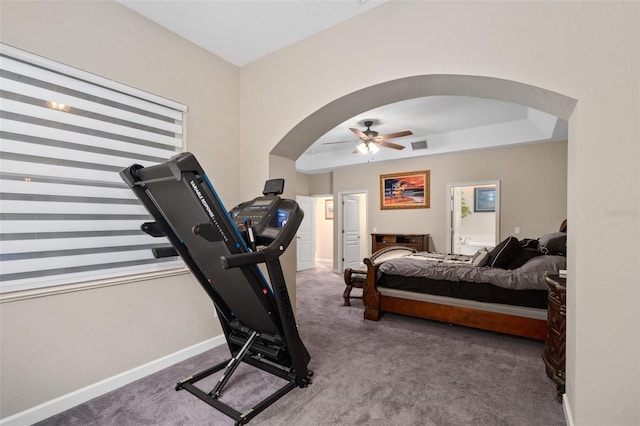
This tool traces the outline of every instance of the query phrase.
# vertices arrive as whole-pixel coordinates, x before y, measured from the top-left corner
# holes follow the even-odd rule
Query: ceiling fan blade
[[[414,134],[410,131],[400,131],[402,132],[398,132],[382,135],[380,135],[375,138],[375,140],[379,140],[396,138],[410,135]]]
[[[364,140],[368,140],[369,138],[366,134],[359,130],[354,128],[350,128],[350,130],[354,133],[360,138]]]
[[[405,147],[401,145],[385,141],[376,141],[378,142],[374,142],[378,145],[393,149],[400,150],[404,149]]]
[[[344,141],[328,142],[324,142],[323,145],[335,144],[348,143],[354,143],[354,141],[352,140],[350,141]]]
[[[357,148],[351,153],[355,154],[359,154],[360,152],[358,148]]]

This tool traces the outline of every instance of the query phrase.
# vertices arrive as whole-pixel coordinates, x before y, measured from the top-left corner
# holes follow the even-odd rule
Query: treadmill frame
[[[152,170],[150,179],[144,180],[139,174],[146,174],[145,167],[135,164],[121,171],[120,175],[153,217],[155,222],[142,224],[141,230],[155,237],[166,236],[175,250],[154,250],[154,256],[180,255],[214,304],[231,353],[231,358],[193,375],[177,383],[175,390],[184,389],[208,404],[235,420],[236,425],[246,424],[258,414],[296,387],[307,387],[311,382],[312,371],[307,368],[310,357],[299,336],[282,269],[278,258],[285,251],[302,219],[303,211],[299,211],[290,225],[295,230],[279,237],[263,249],[251,252],[222,204],[209,180],[193,155],[189,153],[180,153],[164,163],[146,168]],[[209,215],[215,214],[218,221],[228,221],[223,225],[234,230],[226,244],[231,254],[220,259],[223,269],[238,268],[251,268],[244,276],[265,279],[257,268],[257,263],[265,263],[268,272],[273,293],[265,291],[268,287],[265,282],[251,284],[261,286],[264,290],[254,292],[257,298],[261,292],[265,298],[271,297],[278,314],[268,313],[276,320],[280,320],[276,327],[283,333],[279,337],[282,341],[287,362],[281,364],[261,356],[260,350],[251,350],[258,346],[261,335],[270,341],[275,338],[263,330],[255,330],[242,323],[242,318],[233,319],[234,314],[191,254],[185,242],[177,235],[168,218],[153,196],[151,187],[163,182],[184,181],[185,188],[190,186],[185,183],[197,181],[204,186],[197,196],[205,198],[207,203],[197,202]],[[286,380],[289,382],[255,405],[241,412],[222,402],[218,399],[231,376],[241,361]],[[197,382],[225,368],[215,388],[208,393],[195,386]],[[198,235],[201,227],[214,228],[210,222],[193,225],[193,234],[208,240],[207,235]],[[249,336],[241,347],[239,341],[243,334]],[[208,195],[206,189],[213,195],[213,199]],[[207,205],[214,211],[207,212]]]

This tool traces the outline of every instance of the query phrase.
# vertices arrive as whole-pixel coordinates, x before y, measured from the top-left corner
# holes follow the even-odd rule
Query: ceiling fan
[[[356,149],[352,153],[361,153],[365,154],[369,152],[373,153],[377,152],[380,146],[400,150],[404,149],[405,147],[401,145],[387,141],[387,139],[392,139],[414,134],[410,131],[402,131],[381,135],[376,131],[369,129],[373,125],[373,121],[366,121],[362,124],[368,128],[364,131],[353,128],[349,129],[360,138],[360,142]],[[325,144],[339,143],[343,143],[347,141],[341,142],[330,142]]]

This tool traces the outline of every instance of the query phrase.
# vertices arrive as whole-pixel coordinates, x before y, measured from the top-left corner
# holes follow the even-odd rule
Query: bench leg
[[[347,284],[346,288],[343,294],[344,302],[343,306],[351,306],[350,301],[350,294],[353,287],[352,285],[348,284]]]

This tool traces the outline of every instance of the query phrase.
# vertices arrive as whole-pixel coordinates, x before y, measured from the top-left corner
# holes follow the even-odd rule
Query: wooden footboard
[[[368,258],[364,260],[367,267],[367,277],[363,287],[363,301],[365,306],[364,319],[378,321],[384,312],[396,313],[470,327],[541,340],[545,340],[547,331],[547,321],[543,320],[507,314],[492,312],[466,307],[454,306],[430,302],[407,299],[383,295],[378,291],[376,282],[378,266]]]
[[[364,315],[364,319],[378,321],[381,315],[380,306],[380,300],[381,294],[377,289],[377,273],[378,267],[370,258],[365,258],[364,262],[367,267],[366,281],[363,284],[363,303],[365,307]]]

